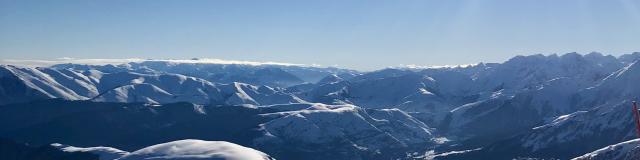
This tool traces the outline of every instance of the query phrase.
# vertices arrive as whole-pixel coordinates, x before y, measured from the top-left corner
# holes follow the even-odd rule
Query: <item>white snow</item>
[[[90,147],[84,148],[65,145],[57,143],[54,143],[50,145],[61,150],[65,152],[87,152],[91,153],[96,154],[99,156],[100,160],[113,160],[121,157],[127,154],[129,154],[129,152],[123,151],[115,148],[109,147],[102,147],[104,146],[96,147]]]
[[[232,143],[223,141],[208,141],[192,139],[184,139],[186,140],[181,140],[164,143],[151,146],[132,152],[132,153],[109,147],[90,147],[84,148],[65,145],[56,143],[50,145],[66,152],[89,152],[99,155],[100,160],[159,160],[163,159],[168,160],[222,160],[276,160],[268,155],[260,151]]]
[[[481,150],[483,148],[476,148],[476,149],[457,151],[450,151],[441,153],[437,153],[433,150],[429,150],[423,155],[418,157],[414,157],[414,158],[418,158],[426,160],[433,160],[438,158],[439,157],[445,157],[450,155],[461,154],[477,151]]]
[[[214,160],[269,160],[273,159],[269,155],[254,149],[228,142],[220,141],[208,141],[189,139],[184,140],[180,140],[151,146],[132,152],[117,159],[120,160],[152,160],[150,159],[159,160],[165,159],[168,160],[192,160],[194,159],[205,160],[209,159]]]

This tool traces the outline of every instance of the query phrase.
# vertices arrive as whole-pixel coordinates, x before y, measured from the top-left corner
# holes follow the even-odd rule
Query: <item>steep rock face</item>
[[[628,141],[608,146],[603,148],[572,159],[573,160],[614,160],[612,159],[621,160],[635,160],[640,159],[640,140],[638,139]]]

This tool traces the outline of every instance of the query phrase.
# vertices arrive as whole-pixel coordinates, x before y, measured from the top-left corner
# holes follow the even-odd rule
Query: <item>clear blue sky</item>
[[[369,0],[365,1],[335,0],[308,1],[304,0],[281,1],[277,0],[244,1],[202,0],[175,1],[157,0],[80,0],[76,1],[62,0],[0,0],[0,59],[51,59],[63,57],[84,58],[129,58],[184,59],[196,57],[236,60],[265,61],[330,65],[366,70],[405,64],[430,65],[461,64],[481,62],[501,62],[515,55],[597,51],[617,55],[640,50],[640,1],[636,0],[403,0]]]

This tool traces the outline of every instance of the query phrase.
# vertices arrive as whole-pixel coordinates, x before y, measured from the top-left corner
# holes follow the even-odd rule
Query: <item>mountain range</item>
[[[585,54],[569,53],[561,55],[542,55],[516,56],[502,63],[481,63],[465,66],[421,68],[389,68],[367,72],[345,69],[290,65],[267,64],[263,65],[194,63],[152,60],[119,64],[96,65],[80,64],[59,64],[48,67],[25,67],[0,64],[0,137],[43,146],[55,143],[81,147],[108,146],[134,153],[146,147],[186,139],[198,139],[206,141],[225,141],[256,149],[276,159],[474,159],[480,157],[491,159],[538,158],[547,159],[589,159],[587,157],[634,157],[629,153],[636,137],[630,105],[640,94],[637,84],[640,80],[640,53],[627,54],[618,57],[596,53]]]

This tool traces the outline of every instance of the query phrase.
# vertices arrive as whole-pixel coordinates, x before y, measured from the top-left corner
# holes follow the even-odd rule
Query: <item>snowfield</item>
[[[84,148],[69,146],[58,144],[52,144],[52,146],[56,147],[66,152],[89,152],[97,154],[100,156],[100,160],[182,160],[264,160],[275,160],[275,159],[264,153],[254,149],[238,145],[233,143],[221,141],[207,141],[190,139],[176,141],[159,144],[147,147],[130,153],[113,148],[107,147],[94,147]]]

